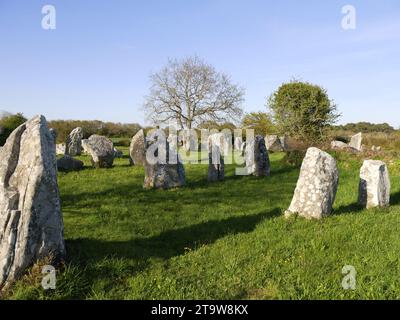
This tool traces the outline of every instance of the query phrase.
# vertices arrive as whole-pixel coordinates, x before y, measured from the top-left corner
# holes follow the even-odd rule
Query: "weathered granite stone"
[[[81,149],[82,153],[89,154],[88,147],[87,148],[88,144],[88,139],[82,139],[81,143],[82,151]]]
[[[57,144],[56,147],[56,155],[64,155],[66,150],[66,145],[64,144]]]
[[[63,157],[57,160],[57,167],[59,171],[77,171],[83,169],[84,165],[84,163],[83,162],[68,155],[64,155]]]
[[[391,186],[388,169],[385,163],[381,161],[375,160],[365,160],[362,167],[360,171],[359,196],[359,204],[365,208],[369,209],[375,207],[385,207],[389,206],[390,202],[390,192]]]
[[[331,214],[333,205],[335,199],[338,186],[339,176],[335,159],[327,153],[315,148],[309,148],[303,161],[300,174],[291,204],[285,214],[286,218],[294,213],[309,219],[314,218],[319,219]]]
[[[129,151],[130,155],[130,161],[131,165],[142,166],[146,165],[146,145],[147,145],[145,136],[143,130],[138,131],[136,135],[132,138]]]
[[[109,168],[113,166],[114,156],[114,149],[113,142],[109,139],[103,136],[96,135],[92,135],[88,140],[86,147],[87,147],[88,151],[92,158],[92,165],[96,168]]]
[[[358,151],[358,150],[345,143],[341,141],[332,141],[331,144],[331,149],[333,150],[344,151],[352,153],[357,153]]]
[[[78,127],[71,132],[67,138],[66,143],[66,147],[65,154],[73,157],[74,156],[81,155],[82,151],[80,150],[82,149],[81,142],[83,138],[83,132],[82,128]]]
[[[265,143],[265,138],[259,135],[253,139],[246,142],[245,153],[245,159],[246,167],[248,175],[261,176],[270,176],[270,166],[269,155]]]
[[[161,130],[157,130],[146,137],[147,148],[146,161],[144,166],[145,170],[145,177],[143,187],[146,189],[165,189],[181,187],[185,185],[185,171],[181,160],[177,152],[173,147],[169,145],[164,132]]]
[[[217,133],[209,136],[208,141],[209,162],[208,175],[208,181],[212,182],[216,181],[220,181],[224,180],[224,157],[222,148],[225,146],[226,140],[225,135],[221,133]]]
[[[351,142],[350,140],[349,146],[357,150],[358,151],[362,151],[362,133],[359,133],[351,137]]]
[[[241,150],[243,144],[243,140],[242,137],[235,137],[234,146],[234,150],[239,151]]]
[[[283,152],[284,150],[283,145],[282,147],[281,139],[276,135],[267,135],[265,138],[265,143],[266,147],[269,152]]]
[[[46,120],[43,116],[36,116],[14,130],[7,140],[0,155],[0,289],[6,288],[14,281],[21,277],[27,269],[39,260],[49,257],[53,259],[54,263],[65,257],[65,247],[63,233],[63,223],[57,178],[55,147],[54,139],[48,128]]]

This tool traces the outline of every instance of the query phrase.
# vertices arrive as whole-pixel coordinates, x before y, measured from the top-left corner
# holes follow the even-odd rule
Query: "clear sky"
[[[0,109],[12,112],[22,112],[28,117],[40,113],[51,119],[95,119],[119,122],[145,122],[141,107],[150,85],[149,74],[158,70],[171,58],[197,55],[221,71],[228,73],[234,81],[246,89],[244,108],[247,112],[265,110],[266,98],[283,82],[296,78],[324,86],[343,114],[341,123],[364,121],[387,122],[396,127],[400,126],[400,2],[396,0],[324,0],[282,0],[278,1],[256,0],[79,0],[0,0]],[[42,30],[42,7],[48,3],[56,7],[56,30]],[[356,9],[356,30],[344,30],[341,25],[343,5],[352,4]]]

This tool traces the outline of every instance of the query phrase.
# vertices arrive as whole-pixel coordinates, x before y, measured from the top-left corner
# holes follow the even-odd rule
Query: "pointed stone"
[[[261,176],[270,176],[270,166],[269,155],[265,143],[265,138],[259,135],[253,139],[246,142],[245,151],[245,158],[247,173],[248,175]]]
[[[221,133],[217,133],[209,136],[208,141],[209,158],[208,181],[212,182],[224,180],[224,159],[222,147],[223,149],[225,141],[225,136]]]
[[[82,149],[81,142],[83,138],[83,132],[82,128],[78,127],[71,132],[67,138],[66,143],[66,147],[65,154],[74,157],[72,156],[77,156],[81,155],[82,151]]]
[[[48,128],[46,120],[43,116],[37,116],[17,128],[9,137],[0,155],[0,289],[8,287],[11,283],[20,278],[31,265],[40,260],[51,256],[55,262],[65,257],[65,247],[63,233],[63,223],[57,179],[56,159],[54,138]]]
[[[390,192],[391,186],[388,169],[385,163],[381,161],[375,160],[365,160],[361,169],[360,170],[359,197],[359,204],[367,209],[377,207],[385,207],[389,206],[390,202]]]
[[[361,132],[351,137],[351,142],[350,140],[349,146],[355,149],[360,152],[362,151],[362,134]]]

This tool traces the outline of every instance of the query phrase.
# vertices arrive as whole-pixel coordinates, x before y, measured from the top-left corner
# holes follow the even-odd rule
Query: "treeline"
[[[391,133],[395,131],[396,131],[393,127],[386,123],[379,124],[375,124],[367,122],[361,122],[357,123],[351,123],[344,125],[334,126],[334,129],[342,130],[346,131],[359,132],[367,133],[376,132]]]
[[[96,120],[91,121],[69,120],[54,120],[49,122],[49,127],[54,128],[57,132],[57,142],[64,142],[71,131],[77,127],[82,127],[84,134],[84,138],[88,138],[93,134],[103,135],[112,138],[122,138],[131,137],[135,135],[142,127],[138,124],[135,123],[131,124],[116,123],[108,122],[104,122]]]

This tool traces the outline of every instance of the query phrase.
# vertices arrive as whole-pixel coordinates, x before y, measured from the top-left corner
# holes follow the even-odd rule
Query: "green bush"
[[[10,134],[18,127],[22,124],[26,122],[27,120],[23,115],[22,113],[17,113],[17,114],[9,116],[6,117],[0,120],[0,146],[3,146],[5,143]]]
[[[271,111],[277,127],[280,132],[304,141],[311,145],[321,142],[326,138],[326,134],[331,125],[335,123],[339,116],[336,105],[329,98],[326,90],[316,85],[305,82],[294,81],[284,84],[274,93],[270,97],[268,101],[268,105]]]
[[[297,150],[293,151],[287,152],[283,160],[286,164],[296,167],[300,167],[306,154],[306,151],[300,150]]]

